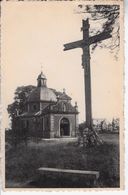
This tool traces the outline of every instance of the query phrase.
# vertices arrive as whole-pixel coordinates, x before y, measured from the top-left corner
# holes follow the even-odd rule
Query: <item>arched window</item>
[[[66,109],[66,104],[64,102],[62,105],[62,109],[65,113]]]

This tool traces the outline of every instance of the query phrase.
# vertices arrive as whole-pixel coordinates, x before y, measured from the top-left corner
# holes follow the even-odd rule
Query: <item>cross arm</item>
[[[112,34],[111,36],[110,31],[106,31],[108,32],[103,32],[97,35],[95,35],[89,38],[89,43],[90,45],[97,42],[107,39],[112,37]]]
[[[89,45],[93,44],[100,41],[113,37],[112,36],[110,33],[110,31],[106,31],[108,32],[103,32],[99,34],[95,35],[91,37],[89,37]],[[64,45],[64,51],[66,51],[72,49],[78,48],[82,48],[88,44],[84,41],[84,38],[83,40],[79,40],[79,41],[72,42],[65,44]]]
[[[83,40],[79,40],[79,41],[72,42],[70,43],[64,44],[64,51],[77,48],[81,48],[83,43]]]

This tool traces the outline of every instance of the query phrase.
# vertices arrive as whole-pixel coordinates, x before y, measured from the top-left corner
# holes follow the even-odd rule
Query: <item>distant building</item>
[[[37,136],[37,133],[40,137],[45,138],[70,137],[74,137],[77,135],[78,125],[78,108],[76,103],[75,106],[72,106],[71,101],[71,97],[69,97],[66,93],[64,89],[63,92],[58,92],[54,89],[48,88],[47,85],[47,80],[42,71],[41,73],[37,79],[37,86],[31,93],[28,98],[26,102],[26,111],[16,117],[15,122],[12,127],[18,130],[16,131],[26,131],[32,136]]]

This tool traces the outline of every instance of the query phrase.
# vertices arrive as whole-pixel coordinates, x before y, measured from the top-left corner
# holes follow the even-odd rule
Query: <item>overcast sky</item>
[[[8,115],[6,109],[8,104],[12,103],[15,89],[19,86],[32,84],[33,85],[37,85],[37,77],[41,70],[41,64],[43,67],[43,71],[47,78],[47,86],[55,89],[61,91],[65,88],[67,94],[71,96],[73,106],[76,100],[77,101],[80,114],[79,115],[79,122],[83,121],[85,117],[84,94],[84,83],[83,70],[81,64],[81,59],[82,49],[76,49],[68,51],[63,51],[63,44],[74,41],[80,40],[82,37],[82,33],[80,30],[82,23],[83,15],[74,13],[74,10],[78,4],[74,2],[52,2],[47,3],[45,2],[6,2],[6,4],[3,3],[2,12],[4,13],[2,19],[2,79],[3,95],[2,102],[3,100],[4,118],[7,127],[8,119]],[[120,105],[122,98],[122,66],[122,62],[119,57],[118,62],[114,59],[113,54],[106,49],[101,49],[97,48],[91,56],[91,67],[92,89],[92,108],[93,118],[106,118],[110,119],[114,117],[118,117],[122,114],[122,109],[120,109]],[[92,22],[91,25],[95,25]]]

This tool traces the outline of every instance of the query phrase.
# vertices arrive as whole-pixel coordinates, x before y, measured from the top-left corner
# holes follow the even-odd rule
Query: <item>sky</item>
[[[37,77],[41,70],[41,65],[43,70],[43,71],[47,78],[47,87],[57,89],[55,90],[62,91],[64,87],[66,89],[66,93],[72,97],[72,104],[75,105],[75,101],[77,102],[79,111],[79,122],[85,121],[84,83],[84,73],[81,64],[82,49],[76,49],[67,51],[63,51],[63,44],[82,39],[82,33],[80,29],[82,26],[82,18],[86,19],[86,16],[82,14],[76,14],[75,10],[77,5],[76,2],[21,2],[8,2],[2,4],[2,37],[1,41],[2,45],[2,84],[3,94],[2,92],[3,117],[5,122],[5,126],[8,126],[9,119],[8,121],[7,105],[13,102],[14,94],[15,89],[19,86],[28,85],[37,85]],[[92,93],[92,108],[93,118],[104,118],[111,119],[114,117],[120,117],[123,112],[122,106],[123,98],[123,84],[122,86],[123,78],[123,62],[121,57],[122,55],[122,49],[118,56],[118,61],[116,61],[112,53],[107,49],[103,48],[101,49],[97,47],[91,56],[91,71]],[[90,21],[90,27],[93,28],[97,27],[97,24]],[[105,43],[112,40],[106,40]]]

